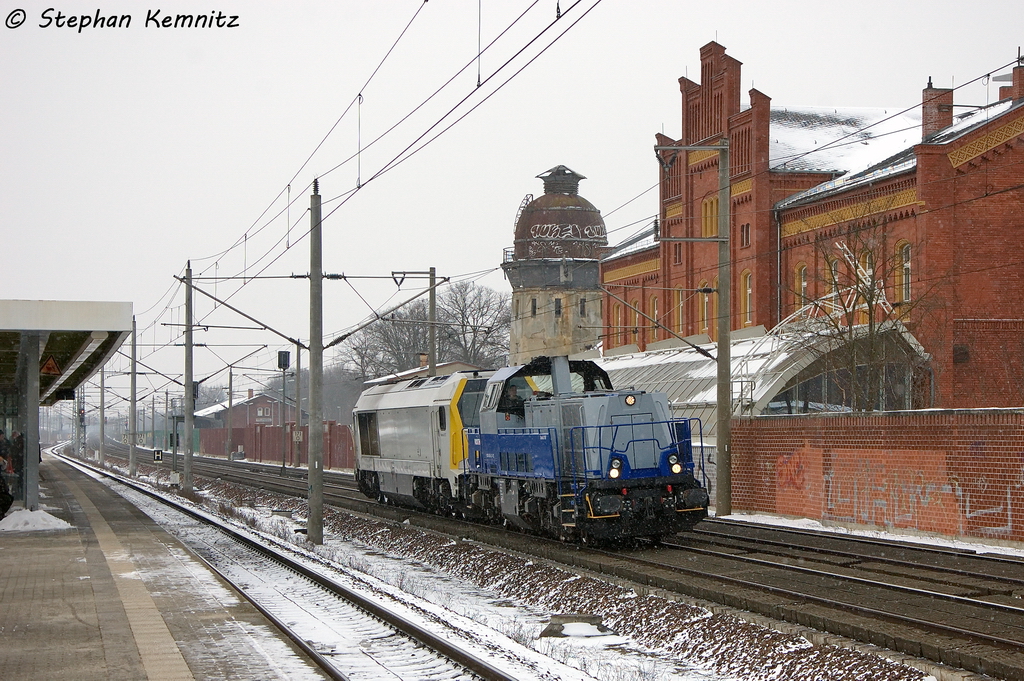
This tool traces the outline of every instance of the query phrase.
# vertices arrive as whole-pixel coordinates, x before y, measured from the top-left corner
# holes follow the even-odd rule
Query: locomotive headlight
[[[668,462],[670,465],[677,464],[679,460],[677,455],[675,454],[670,454],[668,458]]]
[[[617,458],[613,458],[610,463],[609,477],[614,479],[619,477],[621,473],[622,461]]]
[[[682,466],[678,462],[671,465],[671,470],[673,474],[678,474],[682,472]]]
[[[636,401],[636,396],[634,395],[627,395],[625,398],[625,404],[629,406],[631,406],[635,405]]]

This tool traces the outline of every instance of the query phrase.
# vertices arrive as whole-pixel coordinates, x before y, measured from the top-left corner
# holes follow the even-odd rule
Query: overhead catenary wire
[[[412,143],[357,188],[349,191],[339,205],[323,216],[321,223],[335,212],[368,183],[387,172],[420,151],[450,129],[506,85],[577,24],[584,17],[602,1],[595,0],[593,5],[527,62],[481,101],[431,138],[415,149],[413,147],[471,96],[472,92],[464,97],[459,103],[440,118]],[[527,48],[535,42],[554,25],[553,21],[486,79],[485,83],[497,75]],[[284,255],[284,251],[272,259],[258,272],[257,276],[263,274],[267,269]],[[577,0],[566,12],[570,11],[583,1]],[[297,240],[301,241],[308,233],[308,229]],[[271,252],[269,250],[260,260]],[[230,299],[234,293],[225,298]]]
[[[754,257],[761,257],[759,256],[750,256],[752,257],[745,259],[748,260],[753,260]],[[807,154],[814,153],[814,151],[819,151],[817,150],[813,150],[808,152],[807,153]],[[151,324],[149,327],[145,327],[147,328],[151,328],[152,326]],[[619,227],[621,228],[616,228],[619,229],[623,229],[623,227]],[[851,142],[845,142],[848,144]],[[611,231],[615,231],[617,230],[613,230]],[[963,85],[959,86],[962,87]],[[966,84],[967,83],[963,84],[966,85]],[[796,157],[795,157],[793,158],[798,158]],[[289,204],[290,206],[290,201]],[[656,184],[655,186],[657,186]],[[1009,191],[1008,189],[1007,191]],[[151,307],[150,309],[152,309]],[[290,223],[290,220],[289,221]]]
[[[367,183],[360,183],[359,186],[347,191],[339,197],[334,197],[336,198],[331,200],[334,200],[343,197],[342,202],[326,215],[325,215],[321,221],[322,222],[345,203],[360,189]],[[535,0],[535,2],[533,3],[510,24],[499,36],[488,45],[488,48],[496,42],[498,38],[505,34],[511,27],[513,25],[522,19],[525,14],[536,5],[539,0]],[[257,276],[261,275],[264,272],[273,264],[283,256],[285,251],[283,251],[267,263],[267,265],[262,268],[257,274]],[[366,147],[367,148],[380,139],[386,134],[395,128],[398,124],[397,123],[390,128],[384,133]],[[527,45],[527,46],[531,44],[537,40],[541,35],[549,29],[551,25],[549,24],[543,31],[532,39]],[[263,256],[262,256],[256,261],[258,262],[269,256],[273,252],[274,246],[272,246],[269,250],[265,252]],[[451,82],[456,77],[454,76],[448,80],[445,84],[434,93],[435,95],[439,92]],[[336,169],[342,165],[346,162],[351,160],[353,158],[350,156],[347,160],[331,169],[327,171],[329,173]],[[424,102],[417,106],[413,111],[414,112],[420,108],[424,103],[434,96],[434,95],[429,96]],[[302,234],[296,242],[303,240],[308,233],[308,230]],[[512,59],[521,54],[525,47],[520,49]],[[384,171],[378,171],[375,175],[373,179],[377,176],[379,176],[382,172],[387,171],[385,167]],[[234,296],[237,291],[229,295],[225,299],[229,299]],[[565,31],[563,31],[560,35],[555,38],[556,42],[563,34],[564,36]],[[398,122],[400,123],[408,118],[411,113]],[[248,271],[248,264],[246,264],[242,271]],[[423,148],[417,150],[409,154],[410,156],[415,153],[416,153]],[[499,87],[502,87],[509,82],[507,80]],[[466,66],[465,66],[458,72],[460,73],[465,70]],[[511,59],[506,64],[499,68],[499,70],[509,63],[510,63]],[[446,131],[453,126],[449,126],[444,130]],[[425,147],[432,139],[422,146]],[[513,75],[517,75],[523,69],[520,69],[520,71]],[[431,129],[437,125],[435,122],[434,126],[431,126]],[[596,0],[595,5],[601,0]],[[472,64],[472,60],[466,65]],[[461,120],[466,116],[462,116],[459,120]],[[546,50],[551,44],[544,48]],[[583,0],[578,0],[577,4]],[[465,96],[462,101],[465,101]],[[438,121],[440,122],[444,117]],[[240,286],[238,290],[242,289]],[[552,45],[553,43],[555,41],[552,41]],[[489,76],[488,80],[491,78]],[[491,95],[488,95],[488,99],[489,97]],[[593,9],[593,6],[590,8]],[[280,243],[280,240],[277,242]],[[587,10],[588,12],[591,10]],[[491,77],[493,77],[493,73]],[[436,135],[434,139],[436,139]],[[245,285],[243,282],[243,286]],[[323,175],[319,176],[322,177]],[[422,139],[422,134],[421,137]],[[301,216],[300,219],[301,221]]]

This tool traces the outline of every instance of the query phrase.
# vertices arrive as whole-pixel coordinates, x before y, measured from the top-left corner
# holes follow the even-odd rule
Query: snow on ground
[[[65,521],[51,515],[44,510],[33,511],[22,509],[9,512],[0,523],[0,532],[21,532],[45,530],[61,530],[73,528],[70,524]]]
[[[537,560],[505,553],[468,541],[457,541],[411,527],[389,524],[324,508],[325,544],[319,548],[306,542],[294,521],[271,514],[276,509],[288,509],[301,518],[308,512],[304,501],[217,481],[198,480],[199,498],[208,509],[234,518],[252,528],[294,544],[343,571],[355,571],[389,586],[393,598],[404,598],[439,621],[458,622],[463,630],[470,629],[484,647],[506,650],[523,646],[520,657],[550,658],[601,681],[926,681],[931,678],[922,672],[870,654],[833,646],[817,646],[800,636],[778,632],[734,617],[657,595],[645,594]],[[588,624],[569,624],[563,637],[540,637],[552,615],[564,613],[596,614],[614,634],[594,636],[596,628]],[[770,517],[734,516],[744,520],[778,521]],[[543,679],[579,678],[549,673]]]
[[[1024,557],[1024,547],[1005,545],[996,545],[929,534],[914,534],[868,529],[849,528],[844,526],[824,524],[818,521],[802,518],[787,518],[775,516],[755,514],[736,514],[721,517],[726,520],[747,522],[799,529],[840,534],[892,541],[896,541],[948,548],[971,550],[979,554],[987,553],[1020,557]]]

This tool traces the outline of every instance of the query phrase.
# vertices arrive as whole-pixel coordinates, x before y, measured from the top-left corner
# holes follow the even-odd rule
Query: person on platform
[[[4,434],[3,430],[0,430],[0,518],[3,518],[13,503],[13,496],[10,492],[5,474],[9,466],[9,444]]]
[[[10,457],[11,465],[15,474],[21,474],[24,466],[24,458],[25,442],[24,435],[17,431],[13,431],[10,449]]]

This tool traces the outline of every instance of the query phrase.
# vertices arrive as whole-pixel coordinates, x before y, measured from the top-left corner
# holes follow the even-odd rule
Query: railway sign
[[[52,354],[46,358],[46,359],[40,368],[40,374],[51,376],[60,376],[62,372]]]

